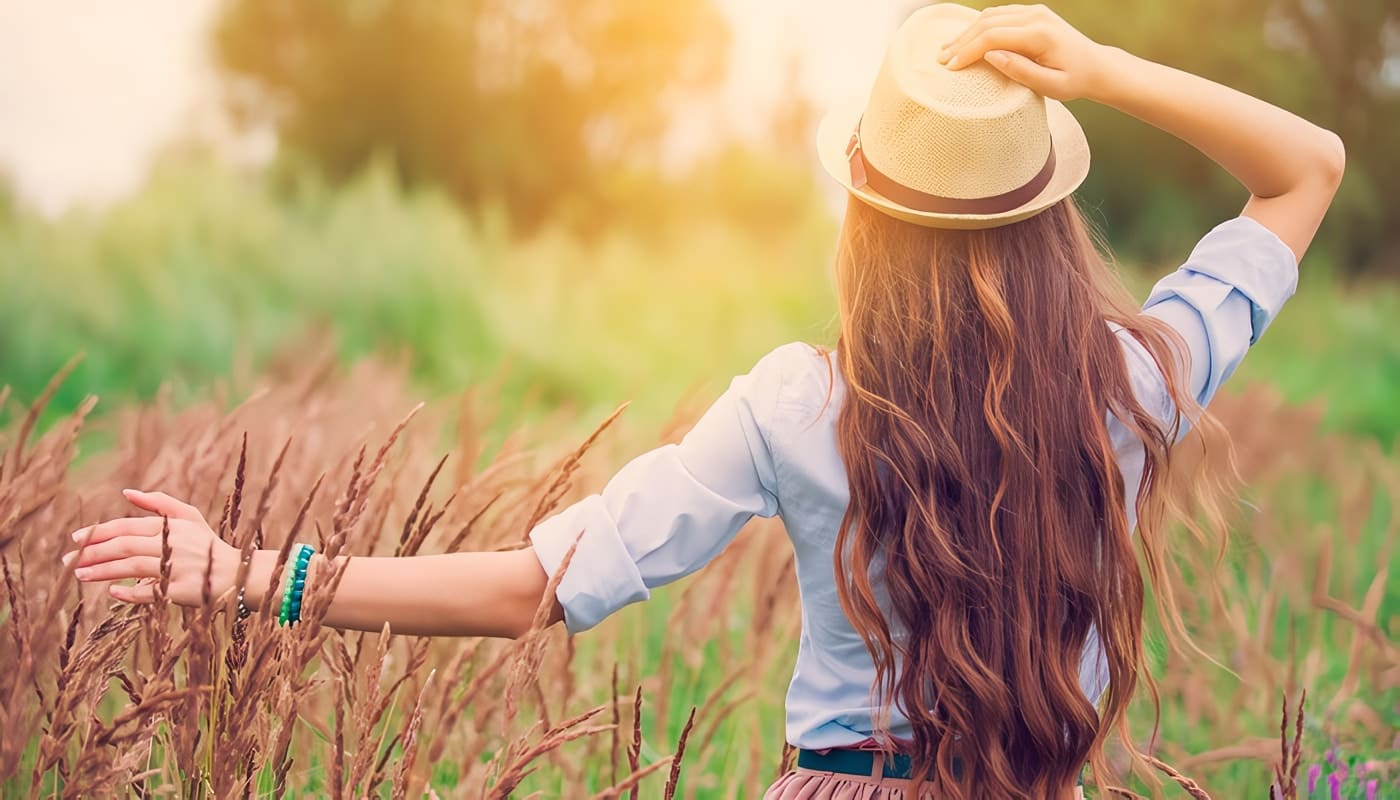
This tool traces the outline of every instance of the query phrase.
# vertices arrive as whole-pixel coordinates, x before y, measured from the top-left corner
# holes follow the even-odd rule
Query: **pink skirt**
[[[827,771],[819,771],[799,767],[783,775],[766,790],[763,800],[916,800],[910,792],[912,781],[906,778],[883,777],[883,756],[876,753],[870,775],[856,775]],[[1082,787],[1075,787],[1069,798],[1083,800],[1084,796]],[[920,800],[936,800],[931,793],[921,792]]]

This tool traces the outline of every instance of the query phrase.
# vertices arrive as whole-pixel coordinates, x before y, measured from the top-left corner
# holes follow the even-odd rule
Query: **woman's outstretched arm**
[[[1345,155],[1341,140],[1334,134],[1269,103],[1201,77],[1134,56],[1118,48],[1092,41],[1044,6],[1005,6],[984,10],[978,21],[945,48],[941,57],[954,70],[983,60],[1009,77],[1044,95],[1061,100],[1087,98],[1123,111],[1189,143],[1228,171],[1252,194],[1243,212],[1276,234],[1300,261],[1330,204],[1343,174]]]
[[[542,599],[548,579],[531,548],[498,552],[470,552],[404,557],[351,557],[323,622],[334,628],[379,632],[387,620],[393,633],[427,636],[485,636],[514,638],[526,632]],[[255,551],[245,594],[247,604],[255,610],[260,607],[278,553],[274,550]],[[313,557],[310,572],[329,566],[328,559],[318,554]],[[552,621],[563,619],[558,607]]]
[[[387,621],[393,632],[408,635],[517,637],[528,629],[549,581],[532,548],[513,551],[462,553],[408,557],[351,557],[323,622],[330,627],[378,632]],[[170,518],[170,600],[181,605],[199,605],[207,563],[213,596],[218,597],[234,587],[240,552],[217,537],[197,509],[165,494],[129,491],[125,495],[137,508]],[[101,582],[160,576],[162,516],[117,518],[74,532],[74,539],[85,546],[67,556],[80,581]],[[268,600],[265,595],[278,553],[274,550],[254,550],[246,583],[245,602],[255,610]],[[133,585],[110,584],[109,592],[115,599],[140,603],[153,601],[153,583]],[[326,557],[316,554],[309,568],[313,572],[329,567]],[[556,602],[552,621],[564,617]]]
[[[532,546],[520,550],[405,557],[351,557],[323,622],[331,627],[379,631],[387,621],[395,634],[516,637],[529,628],[549,586],[549,576],[559,571],[571,549],[575,554],[550,600],[549,622],[564,621],[572,634],[590,628],[620,607],[648,598],[652,589],[688,575],[716,557],[753,515],[772,517],[778,512],[775,465],[767,446],[768,417],[777,407],[787,363],[814,356],[809,345],[793,343],[775,349],[732,383],[679,443],[666,444],[636,457],[615,474],[601,492],[586,497],[535,526],[528,535]],[[65,557],[80,581],[97,582],[158,578],[160,572],[162,515],[170,520],[169,599],[180,605],[199,606],[206,570],[216,598],[233,589],[241,553],[216,535],[196,508],[162,493],[126,491],[131,504],[158,516],[115,518],[73,533],[81,548]],[[278,552],[269,550],[254,553],[244,599],[254,609],[281,599],[264,597]],[[154,586],[112,584],[107,591],[118,600],[142,603],[153,601]],[[317,555],[308,568],[313,573],[330,565]]]

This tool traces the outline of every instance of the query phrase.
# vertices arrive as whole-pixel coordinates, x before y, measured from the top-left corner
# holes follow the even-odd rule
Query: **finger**
[[[993,27],[1001,27],[1027,24],[1031,21],[1030,13],[1018,9],[1000,13],[985,12],[973,23],[957,36],[943,45],[939,58],[944,61],[975,38]]]
[[[1066,76],[1064,72],[1041,65],[1022,55],[1002,50],[992,50],[985,53],[984,60],[1012,80],[1029,87],[1043,94],[1050,95],[1059,94]]]
[[[1035,12],[1035,6],[1020,4],[1006,4],[1008,5],[996,6],[985,9],[981,12],[981,17],[984,19],[1013,16],[1028,16]]]
[[[160,561],[159,557],[143,556],[132,556],[78,568],[74,574],[80,580],[86,582],[119,580],[131,578],[159,577]]]
[[[144,583],[132,586],[117,584],[112,584],[109,588],[109,594],[117,600],[130,603],[147,604],[154,602],[156,585],[152,583]]]
[[[83,546],[90,546],[120,536],[152,536],[159,535],[163,527],[164,521],[161,517],[125,517],[105,521],[73,532],[72,538]]]
[[[980,34],[955,52],[945,65],[950,69],[955,70],[977,62],[989,50],[1003,50],[1034,58],[1042,54],[1050,42],[1046,33],[1040,28],[1021,25],[991,28]]]
[[[173,518],[194,521],[203,521],[202,515],[195,507],[162,492],[148,492],[132,489],[126,489],[122,493],[133,505],[156,514],[160,514]]]
[[[64,564],[81,567],[132,556],[151,556],[159,558],[161,554],[161,540],[155,536],[129,535],[120,536],[70,552],[63,557]]]

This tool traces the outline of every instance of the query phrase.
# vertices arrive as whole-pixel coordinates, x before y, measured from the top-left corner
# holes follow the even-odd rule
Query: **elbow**
[[[528,637],[535,629],[534,623],[535,609],[526,607],[522,604],[516,604],[515,608],[501,614],[497,627],[491,634],[497,637],[512,640],[520,640]]]
[[[456,553],[449,556],[455,569],[447,579],[464,587],[450,597],[447,608],[451,620],[437,622],[455,635],[517,640],[528,637],[536,630],[546,628],[563,617],[562,608],[554,595],[547,598],[552,607],[546,607],[546,594],[549,590],[549,579],[531,547],[501,552]]]
[[[1320,133],[1319,153],[1317,158],[1318,174],[1321,180],[1334,189],[1341,183],[1345,170],[1346,157],[1345,146],[1341,138],[1335,133],[1326,129],[1319,129]]]
[[[500,592],[504,605],[501,621],[505,637],[516,640],[526,637],[538,628],[545,629],[564,618],[563,609],[550,584],[550,575],[546,573],[533,548],[526,547],[512,552],[505,556],[507,563],[499,574],[505,580]]]
[[[533,608],[528,609],[523,606],[506,610],[502,609],[494,624],[487,628],[475,631],[476,635],[482,635],[490,637],[516,641],[527,638],[535,631]],[[543,627],[549,627],[547,622]]]
[[[504,637],[515,641],[526,637],[537,630],[545,630],[564,619],[562,607],[554,597],[549,598],[551,607],[540,620],[542,596],[526,594],[520,600],[505,621]]]
[[[508,629],[503,632],[503,638],[515,641],[525,638],[532,631],[532,627],[527,620],[524,624],[513,624]]]

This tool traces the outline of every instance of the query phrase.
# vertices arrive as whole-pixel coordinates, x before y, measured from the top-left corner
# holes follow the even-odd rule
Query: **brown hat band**
[[[915,211],[944,214],[999,214],[1013,210],[1033,200],[1049,183],[1054,173],[1055,163],[1055,150],[1052,142],[1046,162],[1040,171],[1026,183],[1019,187],[998,195],[979,198],[952,198],[926,193],[903,185],[875,169],[863,156],[859,131],[860,125],[858,121],[847,147],[846,152],[851,172],[852,188],[858,189],[867,186],[892,201]]]

